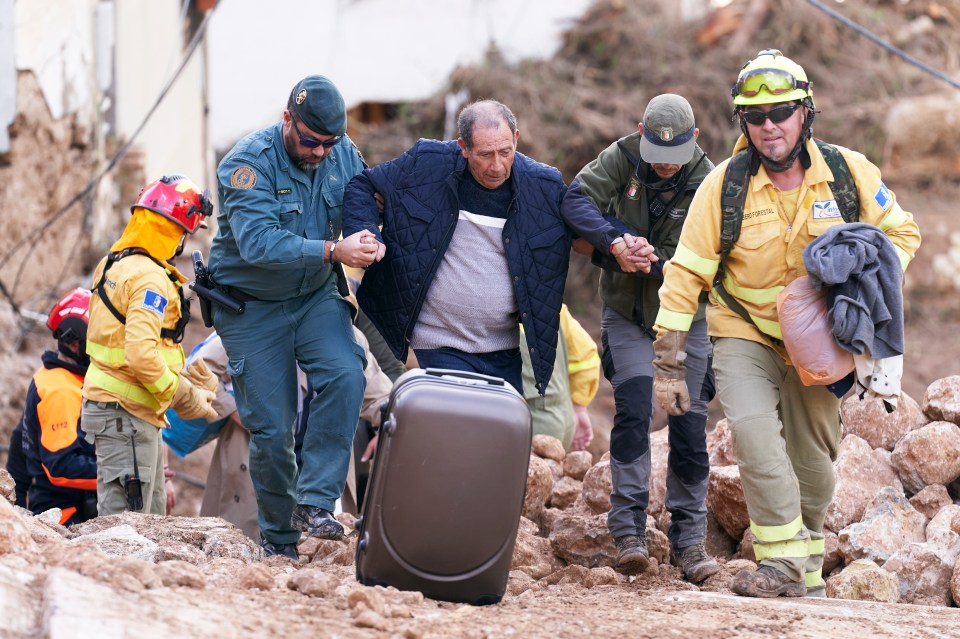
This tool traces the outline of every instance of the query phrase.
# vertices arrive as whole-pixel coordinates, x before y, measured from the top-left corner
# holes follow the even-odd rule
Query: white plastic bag
[[[780,325],[786,350],[802,381],[806,386],[831,384],[842,379],[855,368],[853,355],[839,346],[832,332],[826,305],[827,290],[816,290],[808,276],[802,276],[789,284],[777,295],[777,306]]]

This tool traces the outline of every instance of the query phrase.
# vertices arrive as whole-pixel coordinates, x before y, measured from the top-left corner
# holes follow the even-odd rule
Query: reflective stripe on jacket
[[[85,441],[80,424],[82,375],[67,369],[69,365],[62,362],[55,351],[46,351],[42,357],[44,366],[36,372],[29,387],[20,426],[23,434],[22,451],[26,471],[30,475],[29,506],[33,512],[39,513],[53,507],[65,508],[84,501],[83,491],[95,491],[97,467],[94,447]]]
[[[114,263],[107,273],[105,289],[111,302],[126,319],[126,324],[121,324],[110,312],[96,294],[91,298],[87,345],[91,361],[84,383],[83,397],[93,401],[119,402],[126,411],[161,428],[165,426],[164,413],[171,402],[179,382],[179,374],[185,360],[181,345],[161,336],[161,328],[174,329],[181,315],[177,284],[172,281],[165,270],[146,255],[132,254]],[[93,283],[98,282],[105,263],[104,258],[94,272]]]
[[[778,339],[782,338],[776,307],[776,295],[790,282],[806,273],[802,252],[810,242],[829,228],[843,221],[829,186],[833,177],[814,141],[807,142],[811,165],[806,171],[797,201],[799,206],[791,224],[782,209],[779,196],[763,165],[749,182],[741,232],[726,261],[724,286],[747,310],[756,325],[747,322],[711,293],[707,316],[710,336],[743,338],[768,344],[762,332]],[[664,270],[665,281],[660,290],[661,309],[655,322],[663,329],[687,331],[692,323],[701,291],[710,290],[719,265],[721,221],[720,191],[728,160],[719,165],[704,181],[694,199],[675,254]],[[920,245],[920,233],[912,214],[902,209],[893,193],[882,182],[879,169],[861,154],[838,146],[851,171],[860,195],[860,222],[872,224],[883,230],[895,247],[904,270]],[[742,136],[733,153],[740,151],[746,143]]]

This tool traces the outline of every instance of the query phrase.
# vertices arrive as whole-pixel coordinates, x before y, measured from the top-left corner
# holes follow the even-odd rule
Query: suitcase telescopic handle
[[[455,377],[474,382],[482,382],[489,385],[500,386],[506,385],[504,379],[498,377],[476,373],[471,371],[467,371],[447,369],[437,369],[429,368],[425,370],[425,374],[440,377]]]

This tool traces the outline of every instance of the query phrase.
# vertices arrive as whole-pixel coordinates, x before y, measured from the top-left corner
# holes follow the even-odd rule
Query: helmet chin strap
[[[175,252],[173,256],[170,259],[180,256],[184,250],[187,233],[183,233],[181,237]]]
[[[740,127],[748,141],[750,147],[755,151],[755,155],[768,171],[780,173],[789,170],[802,152],[801,162],[805,168],[809,167],[810,161],[809,156],[805,151],[805,144],[812,136],[812,125],[816,111],[805,100],[804,105],[808,108],[802,131],[798,141],[787,158],[781,162],[777,162],[766,157],[755,146],[748,132],[745,120],[740,117]],[[754,176],[759,165],[753,167]]]
[[[76,372],[84,374],[90,363],[89,355],[85,351],[84,342],[81,342],[81,347],[78,352],[74,352],[68,345],[61,340],[58,340],[58,351],[63,355],[71,360],[75,363],[77,368]]]

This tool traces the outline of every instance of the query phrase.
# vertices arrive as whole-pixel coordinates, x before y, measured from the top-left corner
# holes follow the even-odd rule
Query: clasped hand
[[[645,238],[634,236],[630,234],[625,234],[611,245],[611,252],[623,272],[630,273],[638,272],[649,273],[652,263],[660,260],[654,253],[654,248]]]
[[[334,254],[334,261],[356,268],[369,267],[373,262],[382,260],[386,249],[385,245],[377,240],[375,235],[371,231],[364,229],[353,234],[338,242]]]

